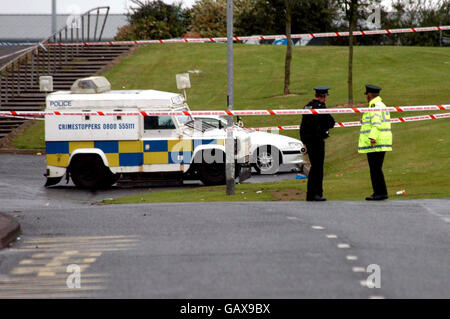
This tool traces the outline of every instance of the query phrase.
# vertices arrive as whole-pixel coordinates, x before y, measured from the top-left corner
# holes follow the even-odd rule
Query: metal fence
[[[60,65],[71,60],[83,49],[78,46],[62,46],[48,45],[52,43],[67,43],[97,41],[101,40],[110,9],[108,6],[94,8],[78,16],[73,17],[72,23],[67,25],[55,33],[33,46],[29,48],[0,68],[0,106],[7,103],[12,97],[20,95],[21,93],[34,87],[38,83],[40,75],[52,75]]]

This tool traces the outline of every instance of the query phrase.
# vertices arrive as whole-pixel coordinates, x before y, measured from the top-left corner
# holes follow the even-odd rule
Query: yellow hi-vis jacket
[[[374,112],[367,112],[363,113],[359,138],[358,152],[361,153],[377,152],[392,151],[392,136],[390,119],[390,115],[388,111],[378,111]],[[369,108],[386,108],[385,104],[382,101],[381,97],[377,96],[369,102]],[[372,146],[370,139],[375,139],[377,143]]]

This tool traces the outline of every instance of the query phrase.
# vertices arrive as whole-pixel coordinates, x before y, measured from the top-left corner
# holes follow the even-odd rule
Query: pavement
[[[19,221],[22,229],[20,239],[11,246],[0,251],[0,298],[206,298],[256,299],[341,298],[359,299],[376,298],[450,298],[450,199],[370,202],[331,201],[322,203],[304,202],[173,203],[134,205],[97,205],[99,199],[120,194],[145,192],[149,189],[115,189],[93,193],[68,186],[47,189],[42,186],[43,158],[38,156],[0,155],[0,198],[3,211]]]

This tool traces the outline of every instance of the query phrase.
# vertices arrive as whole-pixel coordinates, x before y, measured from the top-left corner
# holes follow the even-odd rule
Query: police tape
[[[417,121],[429,120],[433,120],[446,118],[450,118],[450,113],[443,113],[439,114],[433,114],[417,116],[404,117],[394,118],[390,119],[391,123],[401,123]],[[245,128],[249,130],[260,131],[264,131],[287,130],[298,130],[300,127],[300,125],[293,125],[289,126],[274,126],[270,127],[250,128]],[[352,122],[339,122],[335,123],[335,128],[342,127],[350,127],[361,126],[361,121],[354,121]]]
[[[40,117],[25,116],[21,116],[5,115],[1,115],[0,113],[0,117],[7,118],[21,119],[30,120],[36,120],[41,121],[45,120],[44,118]]]
[[[401,123],[417,121],[428,120],[434,120],[439,119],[450,118],[450,113],[442,113],[438,114],[431,114],[425,115],[404,117],[394,118],[390,119],[391,123]],[[254,128],[244,128],[248,130],[263,131],[286,130],[296,130],[301,127],[298,125],[286,126],[277,126]],[[350,121],[348,122],[336,122],[334,128],[342,127],[350,127],[361,126],[361,121]],[[46,119],[39,117],[22,116],[4,115],[0,114],[0,117],[11,118],[16,118],[28,120],[35,120],[42,121]]]
[[[74,42],[70,43],[60,42],[48,43],[49,45],[66,46],[89,46],[112,45],[132,45],[151,44],[174,43],[194,43],[217,42],[227,42],[227,37],[212,37],[210,38],[194,38],[172,39],[142,40],[120,41],[109,41],[87,42]],[[406,33],[410,33],[425,32],[450,30],[450,26],[435,26],[431,27],[418,27],[391,29],[365,30],[353,31],[353,36],[387,35]],[[305,38],[341,37],[349,37],[349,32],[336,32],[311,33],[297,34],[290,35],[292,39]],[[234,41],[261,40],[271,40],[286,39],[287,35],[254,35],[252,36],[234,36]]]
[[[184,116],[243,116],[270,116],[281,115],[336,114],[361,113],[370,112],[401,112],[443,110],[450,110],[450,104],[442,104],[438,105],[401,106],[378,108],[337,108],[315,109],[282,109],[274,110],[270,109],[266,110],[232,110],[192,111],[149,111],[131,112],[115,111],[111,112],[105,111],[83,111],[79,112],[67,111],[0,111],[0,116],[4,115],[21,116],[72,116],[76,115],[87,116],[134,116],[138,115],[147,116],[161,116],[165,115]]]

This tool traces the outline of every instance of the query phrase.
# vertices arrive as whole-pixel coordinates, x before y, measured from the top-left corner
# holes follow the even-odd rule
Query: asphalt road
[[[450,200],[389,201],[376,203],[360,202],[324,202],[190,203],[135,205],[92,205],[97,199],[109,196],[102,193],[92,195],[73,188],[44,189],[33,164],[14,171],[14,159],[0,155],[1,183],[0,188],[1,211],[15,216],[22,223],[23,235],[13,246],[0,252],[0,298],[36,297],[41,298],[87,297],[104,298],[402,298],[450,298]],[[366,279],[373,273],[365,272],[370,264],[379,267],[380,288],[368,288]],[[80,289],[76,287],[77,271],[79,269]],[[23,180],[15,186],[9,182]],[[68,265],[74,265],[68,273]]]
[[[72,182],[66,183],[64,179],[58,184],[50,188],[43,187],[46,180],[43,175],[45,170],[45,156],[29,155],[0,154],[0,197],[2,200],[2,205],[19,208],[31,206],[62,205],[63,208],[68,204],[76,204],[81,203],[88,204],[97,201],[101,201],[106,198],[114,198],[146,192],[150,192],[179,189],[202,186],[203,184],[199,181],[185,181],[183,185],[168,186],[161,184],[157,184],[154,186],[123,184],[119,186],[115,185],[110,190],[94,191],[85,190],[76,188]],[[283,166],[279,174],[273,175],[254,175],[249,179],[244,182],[249,183],[254,183],[287,180],[288,179],[295,179],[296,172],[290,172],[293,167],[287,166]],[[20,200],[10,194],[20,194]]]

